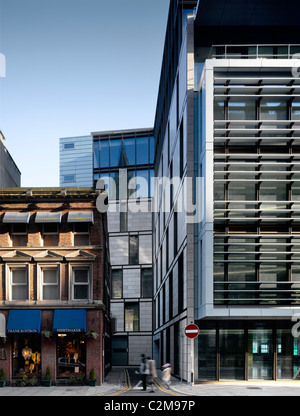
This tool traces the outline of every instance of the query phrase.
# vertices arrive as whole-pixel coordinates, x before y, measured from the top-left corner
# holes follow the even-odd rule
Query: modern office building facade
[[[139,364],[141,353],[152,355],[152,247],[151,178],[153,177],[154,145],[153,129],[136,129],[134,130],[110,131],[92,133],[90,137],[62,139],[60,141],[61,168],[60,185],[64,187],[64,173],[76,174],[74,169],[82,159],[81,154],[86,158],[86,163],[82,165],[80,176],[77,171],[76,180],[73,184],[77,187],[77,180],[86,181],[87,186],[92,179],[95,188],[99,179],[104,180],[108,190],[109,208],[107,212],[111,268],[111,315],[113,324],[112,349],[112,365],[127,366],[135,366]],[[65,161],[68,157],[68,173]],[[82,150],[75,154],[74,148]]]
[[[187,16],[191,13],[191,22],[193,22],[193,12],[196,2],[171,1],[167,27],[154,129],[155,143],[155,178],[177,178],[173,185],[160,185],[155,189],[154,198],[156,210],[153,214],[153,258],[154,280],[154,336],[153,343],[154,355],[159,367],[168,361],[171,365],[173,374],[187,380],[191,366],[191,357],[189,344],[184,334],[184,327],[194,320],[194,224],[187,221],[187,214],[184,210],[184,199],[183,184],[187,177],[194,178],[194,110],[193,23],[189,24]]]
[[[73,187],[79,187],[84,186],[93,187],[93,143],[91,134],[86,136],[62,138],[61,137],[59,145],[59,155],[60,159],[59,164],[60,186]]]
[[[293,2],[272,2],[272,11],[268,1],[229,2],[220,0],[215,4],[204,0],[197,2],[171,0],[154,131],[156,143],[155,176],[179,177],[182,181],[173,189],[169,213],[164,208],[164,188],[156,198],[160,209],[154,216],[154,301],[156,314],[154,322],[154,349],[160,362],[171,361],[174,374],[190,381],[192,368],[196,380],[261,379],[299,379],[300,358],[297,317],[300,312],[299,303],[299,143],[300,85],[298,75],[300,45],[298,32],[299,6]],[[192,222],[187,214],[179,211],[181,191],[185,177],[192,177],[196,194],[196,177],[203,178],[203,211],[199,221]],[[192,321],[196,323],[200,330],[191,355],[190,342],[183,334],[184,327]]]
[[[108,227],[111,258],[111,312],[114,323],[114,331],[112,335],[112,365],[127,366],[135,366],[139,365],[141,354],[152,355],[152,218],[151,207],[152,195],[151,178],[153,177],[154,145],[153,129],[128,130],[92,133],[94,152],[94,180],[103,179],[108,186]]]
[[[2,132],[0,130],[0,187],[20,187],[21,175],[20,171],[17,166],[7,149],[5,143],[5,138]]]

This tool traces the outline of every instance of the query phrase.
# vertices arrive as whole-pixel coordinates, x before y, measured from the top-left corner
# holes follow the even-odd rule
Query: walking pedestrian
[[[154,360],[149,357],[147,357],[147,366],[149,370],[149,374],[147,378],[147,382],[149,385],[151,389],[150,392],[153,393],[154,393],[154,378],[157,377],[156,365],[155,360]]]
[[[140,373],[143,387],[143,391],[146,391],[147,389],[147,372],[146,359],[144,354],[142,354],[141,357],[141,361],[140,365],[139,372]]]
[[[171,372],[171,365],[169,363],[165,363],[167,364],[163,365],[162,379],[166,384],[168,389],[170,388]]]

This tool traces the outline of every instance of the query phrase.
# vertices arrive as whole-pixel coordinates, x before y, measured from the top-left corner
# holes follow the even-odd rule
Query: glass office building
[[[276,48],[266,45],[263,49],[251,46],[233,47],[227,52],[231,57],[224,55],[224,49],[215,54],[216,48],[212,48],[213,58],[206,60],[198,92],[198,109],[202,108],[200,119],[200,126],[210,118],[211,122],[199,134],[200,157],[206,177],[213,177],[213,186],[206,193],[206,206],[213,206],[213,217],[207,215],[199,229],[199,241],[203,250],[213,251],[211,258],[203,261],[204,251],[199,253],[199,286],[206,309],[205,316],[217,315],[227,321],[211,323],[199,321],[200,335],[197,344],[199,353],[196,374],[199,379],[299,379],[300,357],[298,352],[299,340],[292,333],[293,323],[292,318],[299,310],[300,301],[299,268],[299,171],[299,129],[300,81],[294,77],[289,53],[300,52],[300,46],[288,45]],[[211,279],[212,285],[205,288],[200,276]],[[210,360],[206,360],[203,352],[204,344],[209,351]],[[281,67],[274,70],[274,61]],[[207,230],[205,234],[201,234],[203,227]],[[208,232],[208,223],[213,225]]]
[[[113,132],[93,133],[94,165],[94,181],[97,181],[98,179],[110,177],[116,183],[116,192],[115,199],[119,199],[119,181],[120,169],[126,170],[126,183],[129,183],[131,179],[138,178],[144,179],[145,183],[137,189],[133,187],[128,188],[128,197],[135,191],[137,198],[147,198],[152,196],[153,192],[151,186],[151,180],[154,174],[153,166],[154,162],[154,141],[153,130],[149,129],[143,129],[139,130],[133,130],[117,132]]]
[[[60,158],[59,162],[60,186],[63,187],[93,187],[93,146],[92,135],[87,136],[69,137],[60,139],[59,147],[59,154]]]
[[[60,139],[60,186],[96,186],[98,179],[104,179],[108,192],[109,209],[108,214],[108,227],[110,251],[111,273],[110,295],[111,301],[112,341],[112,366],[138,366],[141,353],[152,355],[152,228],[151,197],[153,192],[151,182],[154,170],[153,166],[154,158],[154,140],[153,129],[137,129],[132,130],[95,132],[88,136],[64,138]]]
[[[300,379],[300,358],[297,317],[300,312],[299,256],[300,232],[299,200],[300,86],[297,59],[300,49],[298,6],[274,2],[270,14],[268,2],[261,0],[259,10],[253,2],[222,2],[222,13],[208,1],[171,1],[154,130],[156,142],[155,174],[159,177],[168,176],[191,177],[196,182],[196,178],[204,178],[203,217],[193,225],[177,209],[179,193],[175,197],[170,212],[164,212],[164,191],[156,197],[160,211],[154,214],[154,302],[155,308],[154,331],[154,349],[160,362],[170,361],[174,374],[187,380],[258,380]],[[199,327],[199,336],[195,339],[193,362],[191,362],[190,342],[184,335],[184,327],[194,321]]]
[[[151,183],[154,173],[154,142],[153,129],[136,129],[130,130],[98,132],[92,133],[93,143],[93,179],[96,186],[98,179],[104,179],[108,190],[109,207],[108,212],[108,227],[110,248],[111,272],[111,314],[113,323],[112,334],[112,366],[138,366],[141,354],[152,355],[152,298],[153,294],[152,285],[152,221],[151,204],[153,191]]]

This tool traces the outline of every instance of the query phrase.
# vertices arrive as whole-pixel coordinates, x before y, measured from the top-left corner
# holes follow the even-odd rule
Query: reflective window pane
[[[225,189],[224,184],[215,182],[217,183],[214,183],[214,199],[217,201],[224,201],[225,199]]]
[[[149,173],[150,190],[150,195],[148,196],[153,197],[154,195],[154,170],[150,170]]]
[[[43,300],[56,300],[58,299],[58,295],[57,286],[52,286],[48,285],[43,287]]]
[[[225,115],[224,108],[225,108],[223,100],[222,102],[215,101],[214,104],[214,120],[223,120],[225,119]]]
[[[283,201],[287,200],[287,188],[285,183],[279,183],[265,182],[267,183],[262,183],[260,187],[260,200],[267,201]]]
[[[131,165],[135,165],[135,139],[133,138],[127,138],[129,139],[124,139],[123,144],[124,147],[123,164],[124,167]]]
[[[131,179],[135,178],[135,171],[131,170],[128,170],[127,173],[127,187],[128,197],[132,195],[136,190],[135,181]]]
[[[244,102],[229,102],[228,105],[229,105],[228,110],[228,119],[231,120],[255,120],[256,118],[256,111],[255,102],[253,101],[246,102],[248,101]]]
[[[112,298],[122,298],[122,270],[112,270]]]
[[[196,339],[196,351],[198,351],[198,365],[196,369],[196,377],[200,380],[216,380],[216,329],[200,329],[198,337]]]
[[[152,135],[149,139],[149,162],[150,164],[154,163],[154,159],[155,147],[154,137]]]
[[[289,379],[300,380],[300,342],[299,338],[292,337],[291,328],[292,327],[284,329],[277,329],[277,379]]]
[[[43,358],[41,355],[41,334],[35,334],[25,333],[23,334],[12,334],[12,343],[13,347],[12,362],[13,377],[22,380],[25,374],[30,380],[34,377],[41,378],[41,361]]]
[[[227,328],[225,329],[220,329],[219,334],[220,356],[220,379],[224,380],[229,379],[244,380],[244,359],[245,355],[244,350],[244,329],[233,329]]]
[[[249,379],[260,379],[271,380],[273,377],[273,350],[272,333],[272,329],[263,328],[259,328],[257,324],[257,327],[253,329],[249,329],[248,334],[248,375]]]
[[[122,167],[122,140],[120,139],[116,139],[118,140],[111,140],[110,143],[110,166],[113,167]]]
[[[274,101],[270,102],[262,102],[260,106],[260,119],[263,120],[286,120],[287,118],[287,106],[286,102],[279,102]]]
[[[121,211],[120,214],[120,232],[124,232],[128,231],[128,212],[126,211]]]
[[[75,282],[78,283],[83,283],[83,282],[87,283],[88,281],[88,270],[80,269],[76,270],[75,270],[74,274]]]
[[[101,140],[100,143],[100,167],[103,168],[109,167],[109,141],[107,140]]]
[[[129,264],[138,264],[139,260],[139,241],[138,236],[130,236],[129,239]]]
[[[85,338],[84,334],[64,334],[64,336],[57,336],[57,355],[58,359],[57,363],[58,367],[58,377],[85,377],[86,361],[86,345]]]
[[[239,182],[230,182],[228,186],[229,200],[237,200],[241,201],[243,200],[248,201],[255,200],[256,196],[255,183],[248,183],[244,184]]]
[[[57,270],[55,269],[51,269],[49,270],[44,270],[43,275],[43,283],[46,284],[56,284],[57,282]]]
[[[140,170],[136,172],[136,178],[137,184],[136,197],[140,197],[143,198],[148,197],[149,194],[148,189],[149,184],[149,180],[148,175],[149,177],[149,171],[147,170]]]
[[[142,137],[136,139],[136,148],[137,158],[136,162],[138,165],[143,164],[148,164],[149,158],[148,139],[148,137]]]
[[[88,288],[89,287],[80,285],[82,286],[75,285],[74,288],[74,299],[88,299]]]
[[[110,178],[108,189],[109,192],[108,195],[109,200],[118,199],[119,197],[119,172],[113,172],[109,174]]]
[[[99,168],[100,166],[100,143],[97,139],[95,142],[94,140],[94,168]]]
[[[149,297],[150,299],[152,296],[152,269],[151,269],[146,268],[141,270],[141,294],[143,298]]]
[[[292,120],[299,120],[300,118],[300,103],[292,103],[291,112],[292,110]]]
[[[73,289],[74,299],[88,299],[89,297],[89,274],[88,269],[76,269],[74,270],[73,281]]]
[[[28,287],[27,270],[25,269],[17,269],[12,271],[12,300],[27,300],[28,298]]]
[[[139,329],[139,304],[137,303],[126,303],[125,306],[125,331],[138,331]]]

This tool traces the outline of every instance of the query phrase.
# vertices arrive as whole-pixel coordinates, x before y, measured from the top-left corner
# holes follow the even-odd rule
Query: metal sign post
[[[191,340],[190,345],[191,362],[190,377],[191,384],[194,385],[194,340],[199,334],[199,329],[197,325],[193,324],[188,324],[190,325],[187,325],[184,332],[185,332],[186,337],[190,339]]]

